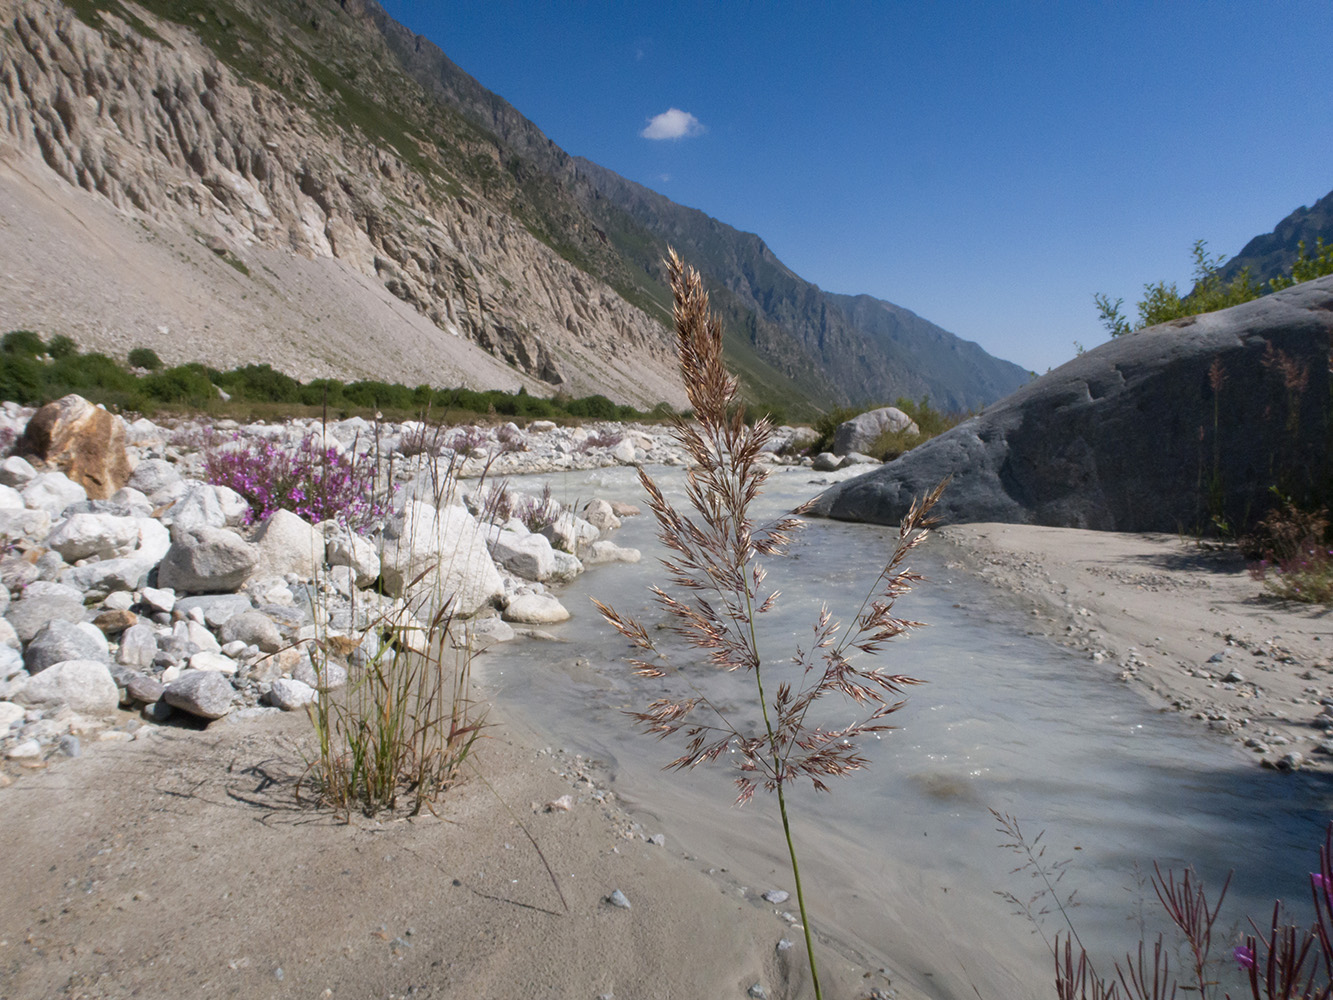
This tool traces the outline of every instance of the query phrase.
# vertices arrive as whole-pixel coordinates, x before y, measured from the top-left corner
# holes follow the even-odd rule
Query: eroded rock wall
[[[104,198],[128,217],[201,235],[217,253],[243,262],[248,248],[275,249],[312,258],[330,258],[371,277],[446,333],[473,342],[535,380],[576,393],[599,391],[631,401],[682,400],[666,329],[603,284],[561,258],[514,220],[468,189],[451,190],[409,165],[394,151],[316,117],[307,106],[277,90],[239,78],[186,30],[144,16],[159,40],[106,13],[102,30],[90,28],[59,3],[0,2],[0,90],[3,155],[36,157],[61,180]],[[598,368],[618,364],[599,390]],[[367,359],[373,362],[377,345],[366,344]]]

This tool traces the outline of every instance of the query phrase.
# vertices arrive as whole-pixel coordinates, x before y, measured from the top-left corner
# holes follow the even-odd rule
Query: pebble
[[[747,995],[755,1000],[767,1000],[767,994],[761,984],[755,983],[747,989]]]
[[[762,894],[762,898],[767,902],[774,905],[779,905],[787,901],[790,897],[789,892],[779,889],[767,890]]]
[[[628,910],[632,908],[629,900],[625,894],[620,890],[616,889],[607,897],[607,901],[612,905],[616,907]]]

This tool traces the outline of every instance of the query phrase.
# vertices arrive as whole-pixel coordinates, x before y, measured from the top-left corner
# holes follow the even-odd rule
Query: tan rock
[[[90,499],[106,499],[128,483],[132,470],[125,448],[126,436],[123,420],[74,393],[41,407],[33,417],[15,447],[15,453],[25,457],[34,457],[58,468],[71,480],[82,485]]]

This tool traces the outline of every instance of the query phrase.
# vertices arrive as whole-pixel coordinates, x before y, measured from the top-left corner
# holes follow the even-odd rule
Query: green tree
[[[1194,286],[1187,295],[1182,296],[1176,283],[1161,281],[1144,285],[1144,296],[1137,304],[1138,322],[1132,326],[1122,312],[1123,298],[1112,301],[1103,293],[1093,295],[1100,321],[1113,338],[1133,331],[1184,317],[1223,309],[1259,297],[1261,289],[1254,284],[1248,266],[1229,282],[1223,283],[1220,272],[1227,258],[1221,255],[1209,255],[1205,240],[1197,240],[1192,249]]]
[[[1299,254],[1289,273],[1270,280],[1269,284],[1271,291],[1278,291],[1296,284],[1333,273],[1333,246],[1326,246],[1322,238],[1317,238],[1314,258],[1309,256],[1305,241],[1298,242]]]

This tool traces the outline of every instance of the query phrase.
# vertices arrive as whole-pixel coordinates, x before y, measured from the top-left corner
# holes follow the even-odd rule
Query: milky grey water
[[[1214,890],[1236,869],[1222,924],[1231,929],[1247,914],[1263,921],[1277,896],[1293,902],[1302,922],[1308,913],[1308,882],[1324,827],[1333,814],[1333,786],[1319,776],[1263,773],[1227,742],[1174,714],[1155,711],[1106,666],[1025,633],[1025,615],[976,581],[948,568],[928,544],[910,562],[931,579],[898,604],[897,612],[931,626],[893,642],[879,658],[885,669],[925,679],[893,720],[900,728],[864,747],[873,764],[822,795],[801,787],[794,795],[795,833],[812,900],[811,924],[866,960],[936,996],[1052,996],[1049,956],[1041,940],[995,891],[1007,888],[1025,899],[1037,886],[1011,871],[1021,860],[1002,849],[990,808],[1018,817],[1030,838],[1044,831],[1048,862],[1071,858],[1061,894],[1078,889],[1074,921],[1084,943],[1107,961],[1137,943],[1142,912],[1153,935],[1164,925],[1145,877],[1156,859],[1164,868],[1191,865]],[[651,832],[665,832],[669,845],[754,891],[792,887],[775,806],[764,796],[738,811],[726,762],[684,774],[660,770],[682,748],[638,734],[623,713],[663,693],[656,682],[633,678],[623,663],[628,644],[600,621],[587,600],[594,596],[651,626],[662,619],[645,588],[658,578],[656,530],[631,469],[611,469],[513,483],[534,491],[549,480],[557,499],[572,501],[598,496],[640,503],[645,515],[628,519],[613,540],[644,550],[643,563],[595,567],[560,593],[574,619],[550,630],[566,643],[520,642],[496,648],[478,663],[499,700],[555,745],[591,756],[606,766],[616,791]],[[785,558],[768,560],[770,583],[782,590],[780,610],[766,616],[760,644],[775,676],[797,642],[805,643],[822,600],[842,620],[850,620],[891,544],[891,531],[878,527],[811,520]],[[670,653],[691,678],[748,724],[760,723],[751,676],[703,668],[679,647]],[[775,474],[763,498],[762,516],[779,513],[817,490],[804,470]],[[669,495],[679,493],[681,473],[662,469]],[[834,705],[829,724],[855,718],[850,707]],[[1047,936],[1064,927],[1054,914],[1044,921]]]

